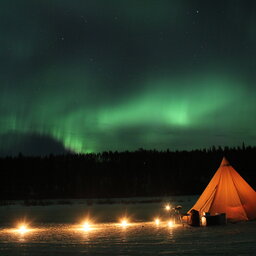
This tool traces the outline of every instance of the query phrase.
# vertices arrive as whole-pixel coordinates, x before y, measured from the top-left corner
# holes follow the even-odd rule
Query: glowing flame
[[[168,227],[173,227],[174,225],[174,223],[171,219],[168,223]]]
[[[161,219],[157,218],[154,220],[156,225],[159,225],[160,224],[160,220]]]
[[[89,231],[91,228],[90,223],[88,222],[84,222],[82,228],[84,231]]]
[[[206,226],[207,224],[206,216],[205,218],[204,215],[201,219],[202,226]]]
[[[28,232],[27,226],[23,224],[21,225],[20,225],[17,231],[21,234],[26,234],[24,233]]]
[[[123,228],[124,227],[128,226],[128,220],[124,218],[125,219],[122,219],[120,224]]]
[[[165,207],[166,210],[169,211],[170,211],[171,208],[169,204],[168,203]]]

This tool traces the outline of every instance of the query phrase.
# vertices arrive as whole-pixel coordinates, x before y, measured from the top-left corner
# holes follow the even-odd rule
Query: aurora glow
[[[0,129],[0,154],[16,154],[21,151],[27,154],[34,154],[44,140],[44,153],[57,153],[69,150],[80,153],[97,152],[108,150],[135,150],[139,148],[154,149],[192,149],[219,145],[237,146],[244,142],[248,145],[255,145],[256,139],[256,105],[255,101],[256,35],[256,3],[249,1],[236,1],[144,0],[107,0],[71,1],[65,0],[11,1],[3,0],[0,9],[1,20],[0,29],[1,34],[0,49],[1,60]]]

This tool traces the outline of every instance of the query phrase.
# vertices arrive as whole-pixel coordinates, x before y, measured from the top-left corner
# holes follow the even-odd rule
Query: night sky
[[[247,145],[256,145],[256,1],[238,0],[206,1],[183,0],[2,0],[0,11],[0,56],[1,60],[0,79],[0,151],[2,155],[19,153],[30,154],[60,153],[68,151],[80,153],[111,151],[135,150],[139,148],[163,150],[187,150],[214,146],[241,146],[243,142]]]

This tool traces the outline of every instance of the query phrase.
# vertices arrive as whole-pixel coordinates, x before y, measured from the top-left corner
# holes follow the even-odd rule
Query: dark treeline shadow
[[[254,161],[256,154],[256,147],[243,147],[242,148],[214,147],[207,149],[188,151],[168,151],[146,150],[142,149],[132,152],[105,152],[97,154],[68,154],[55,156],[51,155],[43,157],[27,157],[20,155],[16,157],[8,157],[0,158],[0,200],[19,199],[81,198],[99,198],[149,196],[160,196],[200,194],[208,183],[219,166],[223,156],[227,157],[233,166],[248,183],[255,189],[256,187],[256,181]]]

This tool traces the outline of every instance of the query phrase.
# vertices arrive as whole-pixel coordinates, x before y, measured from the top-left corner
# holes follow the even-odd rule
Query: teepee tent
[[[201,215],[204,212],[209,212],[211,215],[215,215],[217,213],[226,213],[227,219],[229,220],[236,221],[256,219],[256,193],[250,186],[235,170],[229,163],[225,157],[224,157],[219,168],[202,194],[196,203],[190,211],[194,209],[200,212]]]

